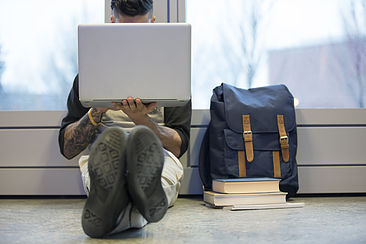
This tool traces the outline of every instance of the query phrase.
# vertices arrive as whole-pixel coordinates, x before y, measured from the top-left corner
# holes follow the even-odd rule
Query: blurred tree
[[[55,39],[57,44],[58,49],[51,53],[48,59],[48,76],[54,77],[55,94],[52,95],[54,100],[57,100],[57,106],[62,108],[62,104],[66,106],[66,99],[72,85],[74,78],[78,72],[78,49],[77,28],[78,24],[83,24],[93,22],[97,22],[95,14],[95,11],[104,11],[102,10],[96,10],[94,5],[96,1],[91,2],[90,0],[81,0],[76,4],[79,4],[79,8],[69,16],[67,21],[61,20],[58,26],[58,31],[55,33],[56,37]],[[46,76],[44,80],[48,80]]]
[[[351,69],[350,76],[352,77],[347,77],[347,86],[350,90],[352,94],[357,100],[359,107],[365,107],[366,93],[366,0],[348,0],[348,5],[345,9],[343,14],[343,18],[344,28],[346,34],[347,40],[347,46],[350,60],[351,64]]]
[[[230,26],[233,32],[229,35],[223,35],[222,49],[226,57],[226,68],[232,72],[233,84],[238,84],[240,80],[244,80],[248,88],[252,87],[258,66],[262,58],[264,50],[264,35],[269,14],[276,0],[257,1],[259,0],[247,0],[245,1],[236,1],[232,2],[236,6],[228,6],[231,11],[239,11],[239,14],[234,14],[239,18],[230,20]]]
[[[2,79],[2,74],[5,68],[5,63],[6,62],[2,61],[2,48],[0,44],[0,94],[3,93],[3,89],[1,79],[2,81],[1,77]]]

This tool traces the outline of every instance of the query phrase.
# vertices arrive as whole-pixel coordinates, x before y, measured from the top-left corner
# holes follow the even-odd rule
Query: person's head
[[[111,0],[111,5],[112,11],[111,22],[113,23],[117,22],[122,23],[135,23],[154,22],[156,17],[152,16],[153,10],[153,0]]]

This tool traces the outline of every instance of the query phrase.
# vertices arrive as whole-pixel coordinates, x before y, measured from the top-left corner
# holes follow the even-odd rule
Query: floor
[[[138,243],[257,243],[366,243],[366,196],[346,197],[302,197],[294,198],[291,202],[305,202],[304,208],[260,210],[232,211],[225,209],[212,209],[204,206],[200,197],[189,197],[179,198],[174,207],[169,209],[167,214],[160,222],[151,224],[142,229],[129,231],[103,239],[91,239],[83,233],[80,223],[80,216],[85,199],[0,199],[0,243]]]

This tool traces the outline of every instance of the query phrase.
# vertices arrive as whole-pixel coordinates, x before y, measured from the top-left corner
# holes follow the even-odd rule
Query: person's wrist
[[[102,119],[103,111],[101,111],[96,108],[92,108],[89,110],[90,116],[91,116],[93,121],[91,122],[94,124],[93,122],[94,122],[98,125],[100,124]]]

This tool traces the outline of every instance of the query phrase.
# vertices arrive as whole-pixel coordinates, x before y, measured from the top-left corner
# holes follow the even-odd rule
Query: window
[[[0,1],[0,110],[65,110],[67,96],[77,71],[77,25],[81,23],[104,23],[104,0],[66,0],[62,1],[34,0],[18,0],[16,1]]]
[[[294,96],[296,104],[301,108],[354,108],[366,106],[366,1],[362,0],[253,0],[240,1],[234,0],[201,0],[197,1],[187,1],[187,22],[192,24],[192,94],[193,108],[208,108],[213,88],[223,82],[229,83],[242,88],[248,88],[281,83],[286,84]]]

